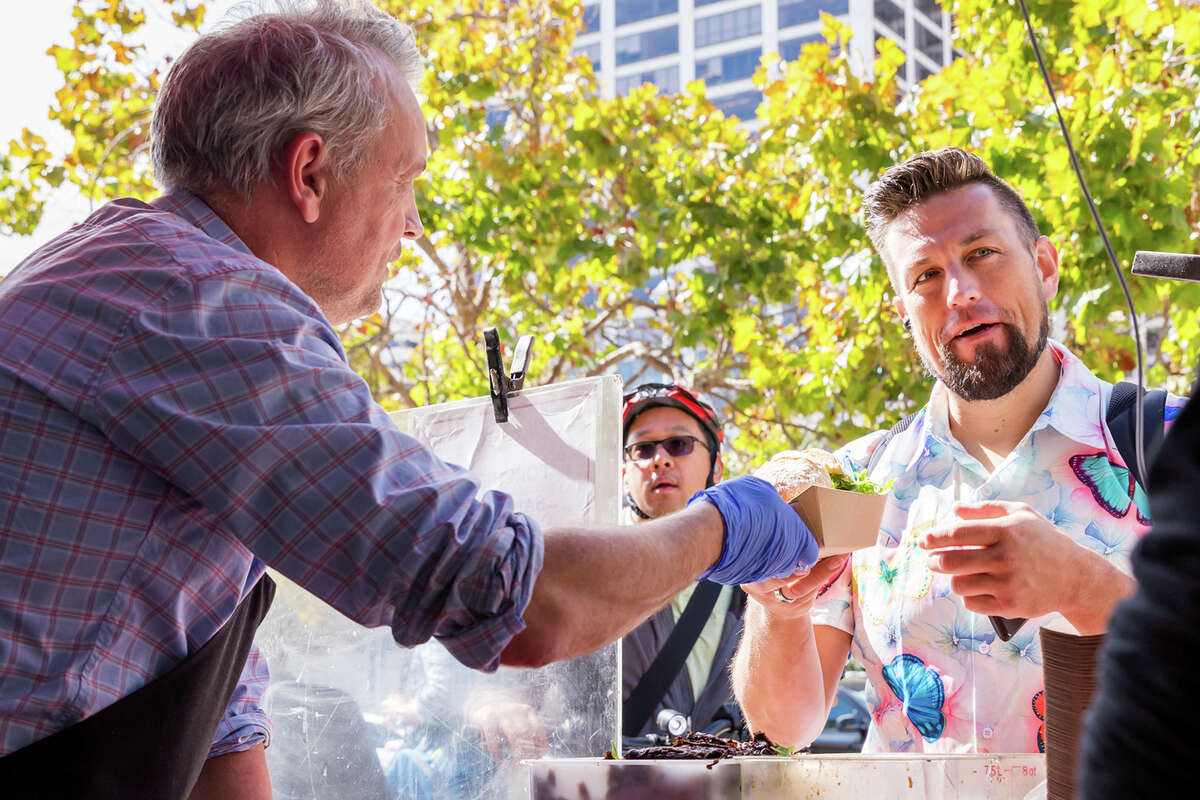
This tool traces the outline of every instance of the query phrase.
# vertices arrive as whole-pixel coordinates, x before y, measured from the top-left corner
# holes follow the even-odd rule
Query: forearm
[[[723,527],[721,515],[711,504],[701,502],[669,516],[639,525],[600,529],[563,528],[546,531],[544,561],[523,619],[527,626],[503,651],[500,663],[512,666],[537,666],[591,652],[621,637],[695,580],[722,555]]]
[[[269,800],[273,797],[263,746],[258,745],[249,749],[207,759],[189,796],[190,800]]]
[[[1114,566],[1103,556],[1081,547],[1079,557],[1073,569],[1068,569],[1063,573],[1072,577],[1060,611],[1081,635],[1092,635],[1106,632],[1113,610],[1120,601],[1133,594],[1137,585],[1134,579]]]
[[[742,640],[734,660],[732,674],[733,689],[752,731],[764,733],[779,745],[806,746],[818,735],[824,724],[832,694],[825,681],[813,626],[808,615],[789,619],[773,619],[756,602],[747,603]]]

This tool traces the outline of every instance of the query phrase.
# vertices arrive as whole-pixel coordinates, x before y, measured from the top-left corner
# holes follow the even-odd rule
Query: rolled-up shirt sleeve
[[[232,271],[180,285],[136,313],[96,379],[96,423],[115,444],[161,476],[185,498],[191,518],[221,536],[233,536],[259,558],[353,620],[367,626],[390,626],[397,642],[410,647],[435,636],[467,667],[495,669],[504,646],[525,627],[522,617],[542,562],[543,546],[537,525],[513,509],[510,497],[491,491],[478,496],[478,482],[467,470],[441,462],[425,446],[400,431],[373,400],[364,381],[348,367],[337,335],[316,309],[286,283],[254,271]]]
[[[209,758],[249,749],[260,744],[269,746],[272,733],[272,724],[260,705],[270,679],[267,662],[257,645],[252,645],[241,675],[215,733],[209,753]]]

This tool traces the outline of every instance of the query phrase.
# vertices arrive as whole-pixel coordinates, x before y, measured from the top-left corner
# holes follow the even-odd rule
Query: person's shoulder
[[[1168,391],[1164,400],[1163,409],[1163,429],[1164,435],[1169,432],[1184,409],[1189,403],[1189,397],[1176,395]]]
[[[171,305],[230,306],[247,309],[286,308],[309,317],[320,318],[320,312],[313,301],[274,266],[254,255],[216,214],[200,200],[185,193],[175,192],[125,212],[123,223],[142,245],[143,258],[131,257],[123,268],[138,273],[138,282],[148,286],[158,285],[163,302]]]
[[[877,429],[851,441],[835,451],[834,456],[844,463],[848,462],[852,464],[856,470],[861,470],[871,459],[876,450],[888,438],[890,433],[889,429]]]
[[[1054,344],[1065,356],[1063,360],[1064,366],[1076,383],[1090,387],[1096,394],[1101,404],[1101,409],[1106,420],[1110,415],[1114,400],[1119,382],[1110,382],[1099,377],[1076,355],[1059,343]],[[1169,390],[1164,390],[1163,405],[1164,427],[1168,429],[1173,421],[1188,402],[1188,397],[1175,394]],[[1136,388],[1135,384],[1125,382],[1125,392]],[[1160,390],[1159,386],[1146,386],[1146,392]],[[1133,394],[1126,394],[1127,399]]]
[[[97,287],[111,296],[130,295],[143,302],[170,289],[178,283],[200,279],[207,275],[240,270],[262,271],[266,266],[247,251],[243,252],[228,242],[220,241],[178,214],[132,198],[124,198],[108,203],[37,250],[13,272],[19,282],[32,284],[52,280],[74,290]]]
[[[271,274],[279,272],[252,254],[222,222],[217,229],[192,215],[188,216],[179,213],[173,208],[150,207],[128,216],[125,222],[132,234],[144,242],[147,250],[156,253],[149,266],[178,270],[181,276],[188,280],[202,280],[208,278],[218,278],[240,272]],[[218,219],[209,211],[212,220]]]
[[[884,460],[908,462],[908,457],[920,443],[923,435],[926,406],[905,417],[894,426],[875,430],[852,441],[835,451],[835,456],[845,464],[849,465],[856,471],[872,469]],[[897,458],[900,453],[904,454],[905,458]]]

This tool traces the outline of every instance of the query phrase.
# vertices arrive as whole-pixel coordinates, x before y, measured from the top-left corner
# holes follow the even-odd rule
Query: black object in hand
[[[1024,618],[1006,618],[998,616],[989,616],[989,619],[996,633],[1001,640],[1005,642],[1010,640],[1027,620]]]

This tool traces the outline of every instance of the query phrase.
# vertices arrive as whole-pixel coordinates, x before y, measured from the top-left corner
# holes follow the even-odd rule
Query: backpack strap
[[[670,685],[679,673],[711,614],[722,586],[709,581],[700,581],[682,614],[655,658],[623,704],[622,735],[626,737],[637,736],[650,717],[655,707],[665,695]]]
[[[1114,384],[1106,414],[1106,421],[1111,435],[1119,453],[1138,484],[1145,488],[1145,476],[1140,476],[1136,455],[1136,407],[1137,385],[1124,381]],[[1166,390],[1154,389],[1145,391],[1143,399],[1143,449],[1147,464],[1151,461],[1159,446],[1164,435]]]
[[[921,413],[921,409],[906,416],[896,423],[887,433],[875,449],[874,453],[882,453],[883,451],[894,437],[908,429],[916,418]]]

